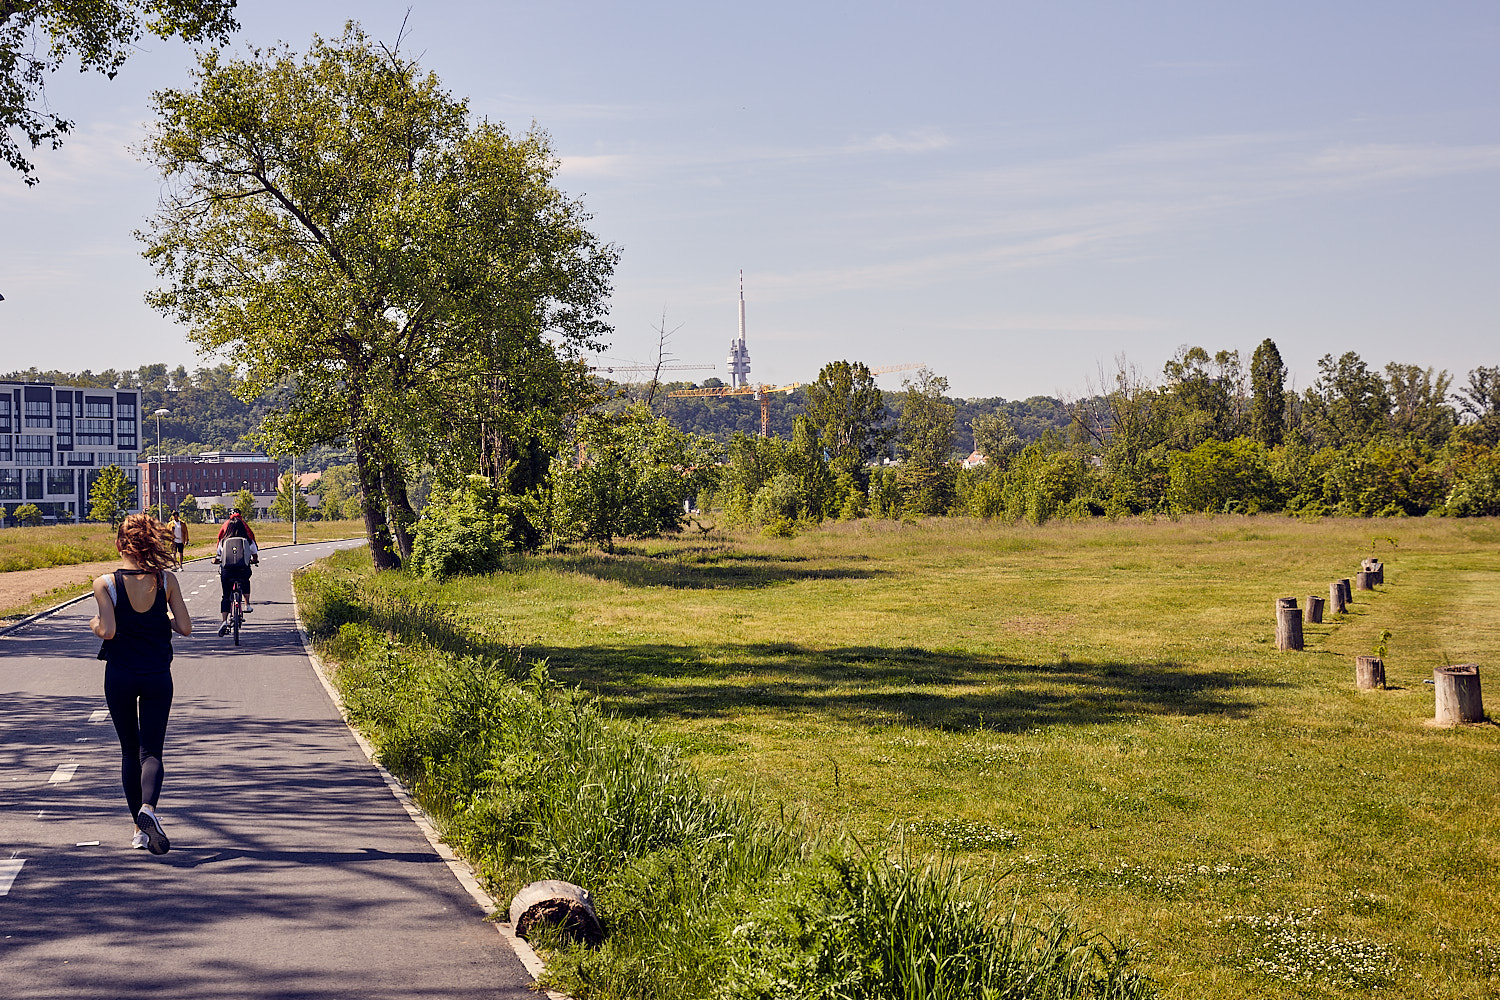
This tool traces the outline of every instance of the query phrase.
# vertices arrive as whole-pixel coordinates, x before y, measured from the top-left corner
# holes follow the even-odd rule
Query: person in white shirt
[[[189,540],[189,532],[186,524],[180,516],[179,512],[174,511],[170,523],[175,553],[176,569],[180,571],[183,567],[183,559],[185,547]]]

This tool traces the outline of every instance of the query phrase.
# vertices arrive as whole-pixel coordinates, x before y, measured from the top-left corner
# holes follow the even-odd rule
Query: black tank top
[[[114,637],[103,641],[98,657],[112,667],[139,674],[153,674],[169,670],[173,655],[164,575],[157,573],[156,599],[146,613],[134,610],[124,586],[124,575],[142,575],[145,571],[116,570],[114,574],[116,628]]]

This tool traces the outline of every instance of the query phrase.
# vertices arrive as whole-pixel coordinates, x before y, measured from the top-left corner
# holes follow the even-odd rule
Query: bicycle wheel
[[[240,643],[240,629],[243,617],[243,610],[242,597],[239,589],[236,584],[231,615],[233,640],[237,647]]]

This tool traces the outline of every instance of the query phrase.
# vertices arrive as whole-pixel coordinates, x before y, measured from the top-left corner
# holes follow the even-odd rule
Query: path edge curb
[[[378,762],[374,746],[350,721],[346,705],[331,678],[326,666],[314,649],[310,634],[302,619],[294,587],[293,594],[294,619],[304,651],[320,684],[338,711],[342,720],[372,767],[376,769],[388,789],[462,886],[487,914],[492,916],[502,908],[479,883],[468,864],[456,855],[442,839],[436,828],[419,805],[415,803],[397,778]],[[533,981],[538,981],[546,965],[529,944],[517,936],[509,922],[495,921],[494,925],[503,941],[508,944]],[[539,991],[552,1000],[573,1000],[567,994],[544,988]],[[309,564],[294,569],[293,573],[306,568]]]

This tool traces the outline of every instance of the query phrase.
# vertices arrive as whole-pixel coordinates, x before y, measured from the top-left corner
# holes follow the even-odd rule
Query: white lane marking
[[[15,879],[28,859],[9,859],[0,861],[0,897],[8,894]]]
[[[79,765],[76,763],[65,763],[58,766],[49,779],[49,783],[61,783],[70,781]]]
[[[80,847],[101,846],[101,842],[97,839],[92,841],[79,842],[74,846]]]
[[[102,722],[109,717],[109,712],[107,708],[104,709],[97,709],[92,712],[88,721],[92,723]]]

